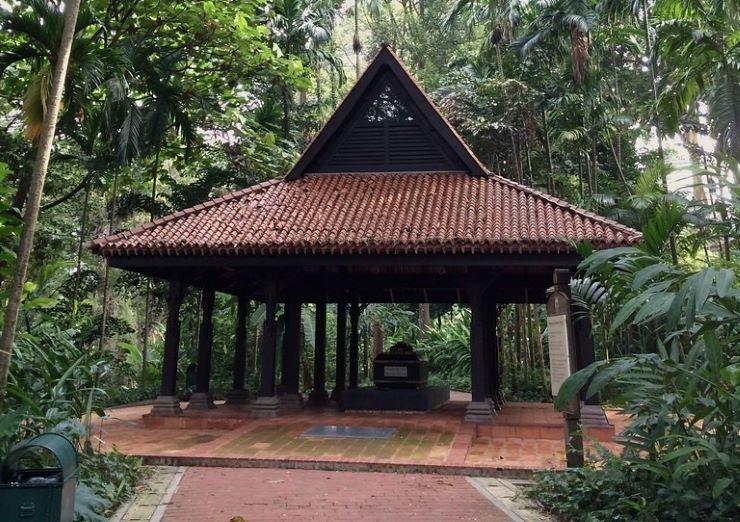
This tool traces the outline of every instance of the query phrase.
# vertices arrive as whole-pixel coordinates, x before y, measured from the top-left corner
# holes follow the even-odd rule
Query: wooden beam
[[[581,259],[580,255],[573,253],[557,254],[417,254],[381,255],[366,254],[362,255],[307,255],[303,254],[289,255],[194,256],[114,256],[109,258],[110,267],[131,269],[135,268],[158,267],[168,269],[187,267],[266,267],[270,268],[316,266],[322,267],[337,266],[427,266],[458,267],[462,266],[477,267],[523,267],[527,266],[556,267],[569,267],[576,268]]]

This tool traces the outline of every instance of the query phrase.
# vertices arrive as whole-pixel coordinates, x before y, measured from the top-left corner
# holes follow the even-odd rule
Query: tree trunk
[[[87,220],[89,208],[90,184],[89,180],[85,187],[85,190],[83,202],[83,209],[80,221],[80,228],[77,254],[75,278],[74,283],[72,313],[76,316],[79,297],[79,290],[81,271],[82,258],[85,241]]]
[[[355,0],[354,5],[354,25],[353,46],[353,50],[355,54],[355,67],[356,79],[358,79],[360,75],[360,57],[362,46],[359,34],[359,0]]]
[[[658,101],[658,89],[654,64],[653,60],[652,43],[652,39],[650,33],[650,21],[647,0],[641,0],[643,15],[643,28],[648,58],[649,69],[651,77],[651,84],[654,104],[653,113],[655,113]],[[664,159],[664,153],[662,139],[662,129],[659,121],[657,117],[653,114],[652,122],[656,129],[658,156],[662,163]],[[667,188],[667,178],[663,177],[664,188]]]
[[[108,260],[105,257],[104,261],[105,267],[103,285],[102,308],[102,317],[99,340],[99,349],[103,349],[105,341],[109,306],[109,281],[110,273]],[[111,210],[109,223],[108,234],[112,234],[115,228],[115,218],[117,211],[117,200],[119,185],[119,169],[116,169],[114,177],[113,190],[113,195],[111,205]]]
[[[287,85],[281,85],[282,97],[282,101],[283,117],[282,121],[283,133],[285,139],[289,139],[290,135],[290,91]]]
[[[543,347],[540,314],[535,308],[536,315],[534,323],[535,323],[535,332],[534,332],[538,355],[539,362],[541,367],[542,380],[544,389],[549,391],[549,385]]]
[[[431,321],[430,316],[430,305],[427,303],[420,303],[418,307],[419,321],[418,321],[420,329],[424,331],[428,330]]]
[[[554,194],[554,167],[551,148],[549,126],[547,120],[546,110],[543,107],[542,112],[544,142],[548,163],[547,188],[548,193],[552,195]]]
[[[151,278],[147,278],[146,294],[145,299],[145,314],[144,327],[142,337],[142,348],[141,353],[142,357],[141,378],[142,384],[146,384],[146,370],[148,362],[148,347],[149,333],[151,325],[151,321],[152,303],[151,304],[152,283]],[[150,206],[150,222],[154,220],[157,191],[158,173],[160,153],[159,146],[156,151],[152,176],[152,186]]]
[[[376,356],[383,352],[383,332],[382,325],[379,320],[375,319],[372,322],[372,329],[374,349],[374,356]]]
[[[9,289],[8,302],[4,315],[3,330],[0,339],[0,410],[4,402],[6,387],[23,288],[25,281],[37,223],[40,205],[57,123],[75,29],[81,0],[68,0],[65,4],[65,19],[58,53],[42,132],[30,184],[28,199],[21,232],[14,275]]]

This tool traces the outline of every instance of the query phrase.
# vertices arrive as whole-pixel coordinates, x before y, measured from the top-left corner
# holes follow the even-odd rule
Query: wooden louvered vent
[[[363,103],[358,104],[356,113],[349,118],[333,137],[332,143],[317,156],[308,168],[307,172],[393,172],[416,171],[446,171],[463,169],[461,162],[431,127],[410,98],[389,73],[381,75],[368,90]]]

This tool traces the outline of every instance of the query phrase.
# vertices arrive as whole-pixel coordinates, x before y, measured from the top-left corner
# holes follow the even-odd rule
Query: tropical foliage
[[[725,480],[737,474],[737,269],[740,85],[737,2],[718,0],[508,0],[360,0],[349,2],[294,0],[197,1],[83,0],[73,41],[69,69],[23,302],[0,429],[0,448],[42,430],[63,430],[77,441],[85,456],[84,483],[91,488],[86,516],[104,512],[126,495],[139,473],[137,464],[117,455],[99,455],[84,420],[108,405],[150,398],[157,388],[165,317],[165,288],[160,282],[110,269],[84,247],[92,237],[145,222],[232,190],[284,174],[382,43],[388,41],[490,170],[644,231],[641,248],[597,253],[579,244],[586,261],[571,290],[579,313],[591,313],[599,363],[573,379],[566,389],[575,390],[591,375],[590,388],[632,417],[622,455],[580,472],[542,478],[540,502],[569,518],[720,518],[734,515],[737,486]],[[18,0],[0,5],[0,300],[14,272],[20,220],[26,211],[32,169],[63,26],[63,0]],[[375,342],[412,341],[429,358],[435,378],[462,390],[469,388],[468,313],[465,306],[362,304],[360,376],[369,381]],[[500,306],[498,327],[503,386],[509,399],[550,400],[545,310],[537,303]],[[218,296],[215,319],[213,389],[219,394],[230,387],[236,303],[228,296]],[[257,353],[264,310],[255,305],[250,319],[248,362],[250,386],[257,386]],[[311,388],[314,308],[303,309],[303,388]],[[198,294],[191,291],[183,305],[183,339],[198,338]],[[329,305],[328,380],[334,379],[335,308]],[[178,374],[184,392],[187,367],[195,361],[194,343],[184,343]]]

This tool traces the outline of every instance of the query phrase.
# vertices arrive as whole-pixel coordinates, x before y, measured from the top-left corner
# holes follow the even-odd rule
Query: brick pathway
[[[262,469],[205,468],[187,468],[169,505],[165,511],[163,520],[182,522],[227,522],[239,516],[246,521],[300,521],[319,520],[323,522],[364,521],[450,521],[455,520],[508,521],[513,519],[486,498],[463,477],[405,474]]]

